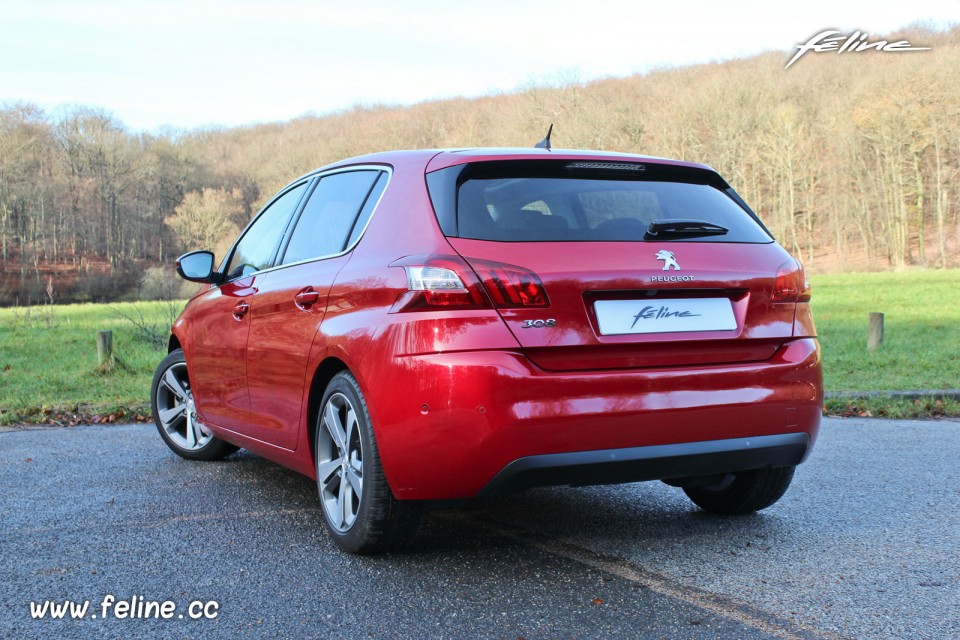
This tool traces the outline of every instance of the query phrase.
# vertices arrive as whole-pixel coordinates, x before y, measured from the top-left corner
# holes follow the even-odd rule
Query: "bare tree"
[[[185,194],[182,203],[175,208],[175,214],[167,218],[165,222],[173,231],[184,248],[190,247],[214,249],[225,239],[232,239],[239,231],[235,221],[244,211],[242,196],[238,190],[228,191],[221,189],[206,188],[199,192],[195,191]]]

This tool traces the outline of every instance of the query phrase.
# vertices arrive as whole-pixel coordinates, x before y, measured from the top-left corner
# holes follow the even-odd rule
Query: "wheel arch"
[[[311,464],[315,464],[316,428],[316,422],[325,390],[334,376],[342,371],[349,371],[350,369],[344,361],[334,356],[327,356],[318,366],[314,372],[310,386],[307,410],[307,431]]]

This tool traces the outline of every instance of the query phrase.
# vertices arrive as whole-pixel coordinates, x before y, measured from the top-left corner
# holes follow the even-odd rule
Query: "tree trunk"
[[[925,201],[924,184],[920,161],[920,153],[914,152],[913,157],[913,161],[916,184],[916,221],[918,234],[917,247],[917,259],[922,265],[925,261],[925,249],[924,245],[925,237],[925,218],[924,209]]]
[[[936,180],[936,216],[937,220],[939,259],[938,261],[941,268],[946,268],[947,261],[946,254],[946,243],[944,223],[944,202],[945,194],[942,183],[942,165],[940,151],[939,139],[936,135],[934,138],[935,162],[936,170],[935,174]]]
[[[2,256],[3,266],[6,267],[7,259],[7,221],[10,214],[5,202],[0,201],[0,235],[2,235]]]

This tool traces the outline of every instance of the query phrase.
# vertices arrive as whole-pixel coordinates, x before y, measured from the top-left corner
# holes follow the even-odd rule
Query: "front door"
[[[195,301],[189,329],[192,333],[188,357],[188,368],[200,421],[245,434],[250,432],[250,408],[248,387],[247,350],[252,313],[256,306],[260,281],[268,274],[263,272],[273,266],[286,229],[307,188],[305,181],[283,192],[262,210],[238,240],[221,269],[225,282],[211,288]]]
[[[251,298],[256,291],[255,284],[256,276],[248,276],[210,289],[193,302],[196,307],[187,357],[190,381],[200,421],[232,430],[242,430],[249,420],[249,398],[246,385],[247,376],[245,356],[250,323],[249,312]]]

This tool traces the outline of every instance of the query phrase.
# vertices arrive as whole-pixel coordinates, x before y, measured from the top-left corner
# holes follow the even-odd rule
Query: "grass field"
[[[166,330],[182,303],[147,302],[0,309],[0,424],[56,420],[123,419],[148,415],[149,386],[154,367],[163,355]],[[960,389],[960,270],[831,275],[813,278],[813,306],[823,351],[826,390],[833,391]],[[864,400],[831,400],[827,406],[831,412],[897,416],[960,415],[960,406],[954,399],[941,402],[935,399],[918,401],[875,398]],[[112,329],[117,363],[108,371],[99,370],[96,361],[96,330]],[[872,310],[885,313],[885,341],[880,351],[866,352],[867,316]]]
[[[895,273],[837,274],[813,278],[813,308],[823,353],[825,385],[827,391],[929,390],[960,388],[960,270],[918,271]],[[833,399],[826,402],[829,412],[900,417],[914,417],[928,415],[960,415],[960,404],[957,400],[869,398],[854,400]],[[879,350],[871,353],[866,350],[868,312],[885,313],[884,342]]]
[[[64,413],[79,414],[81,419],[99,416],[116,418],[116,411],[123,411],[127,419],[148,413],[150,381],[155,367],[165,352],[166,337],[172,320],[182,307],[182,302],[139,302],[134,303],[58,305],[0,309],[0,424],[46,421]],[[112,368],[105,371],[97,367],[96,331],[112,329],[114,353],[117,359]]]
[[[841,274],[813,278],[812,304],[824,357],[825,385],[828,390],[876,390],[960,388],[960,270],[943,271],[916,271],[897,273]],[[885,313],[885,334],[882,348],[872,353],[866,351],[868,312]]]

